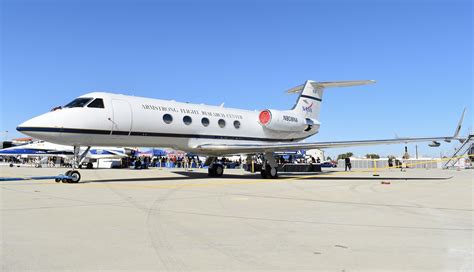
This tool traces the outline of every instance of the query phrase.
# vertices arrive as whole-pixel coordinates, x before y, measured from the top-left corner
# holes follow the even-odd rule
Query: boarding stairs
[[[451,158],[447,161],[446,162],[443,167],[444,168],[446,169],[455,167],[456,164],[460,159],[465,157],[464,155],[468,154],[469,157],[471,155],[469,154],[471,150],[474,146],[474,134],[470,134],[457,150],[452,154]]]

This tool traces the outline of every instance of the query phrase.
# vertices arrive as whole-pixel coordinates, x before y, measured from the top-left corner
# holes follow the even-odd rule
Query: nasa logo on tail
[[[311,113],[312,111],[313,102],[309,103],[306,99],[303,99],[303,102],[310,105],[306,106],[302,106],[302,110],[305,112]]]

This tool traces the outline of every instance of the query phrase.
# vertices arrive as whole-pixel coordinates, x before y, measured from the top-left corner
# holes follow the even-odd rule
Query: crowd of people
[[[147,156],[135,156],[123,158],[117,167],[125,168],[146,169],[150,167],[183,168],[204,168],[204,163],[203,159],[195,155],[189,155],[184,153],[179,155]],[[47,167],[71,167],[71,162],[67,158],[59,157],[47,157],[42,158],[38,157],[30,157],[26,158],[12,156],[1,158],[2,161],[14,164],[33,165]],[[288,156],[277,156],[276,159],[279,164],[317,164],[321,163],[321,159],[318,157],[316,158],[312,156],[296,156],[290,155]],[[223,157],[218,159],[218,162],[224,165],[228,168],[238,168],[242,166],[242,158],[229,158]],[[264,156],[253,156],[255,163],[262,164],[264,160]],[[86,160],[91,164],[97,160]]]
[[[316,158],[312,156],[301,156],[297,157],[297,156],[290,155],[288,156],[278,156],[276,159],[276,161],[280,164],[319,164],[321,163],[321,159],[318,157]]]
[[[167,156],[152,157],[140,157],[132,158],[130,167],[131,166],[137,169],[140,168],[157,167],[180,168],[202,168],[203,164],[197,155],[196,157],[186,156],[179,157],[175,156],[171,157]]]
[[[182,156],[162,156],[150,157],[146,156],[142,157],[135,157],[130,160],[129,166],[138,169],[145,169],[149,167],[156,167],[179,168],[204,168],[204,161],[199,158],[199,156],[192,156],[185,154]],[[238,168],[242,163],[241,158],[232,160],[224,157],[217,160],[228,168]]]

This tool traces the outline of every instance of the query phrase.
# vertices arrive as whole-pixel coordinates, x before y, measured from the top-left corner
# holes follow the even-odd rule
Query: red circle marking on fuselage
[[[270,122],[271,118],[271,114],[269,110],[263,110],[265,111],[261,111],[259,115],[259,120],[261,124],[266,125]]]

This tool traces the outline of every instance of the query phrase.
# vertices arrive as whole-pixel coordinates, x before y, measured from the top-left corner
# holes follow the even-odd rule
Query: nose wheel
[[[76,170],[70,170],[65,173],[65,174],[60,176],[55,179],[56,182],[69,183],[77,183],[79,182],[81,178],[81,174]]]
[[[73,183],[77,183],[79,182],[81,178],[81,173],[80,175],[79,171],[75,170],[68,171],[69,173],[69,175],[66,175],[70,177],[70,181],[68,182]]]
[[[78,183],[81,179],[81,175],[75,168],[80,166],[90,149],[89,145],[82,153],[81,155],[80,151],[80,147],[78,146],[74,146],[74,154],[73,161],[72,165],[73,169],[68,171],[63,175],[58,176],[55,180],[56,182],[71,183]]]

